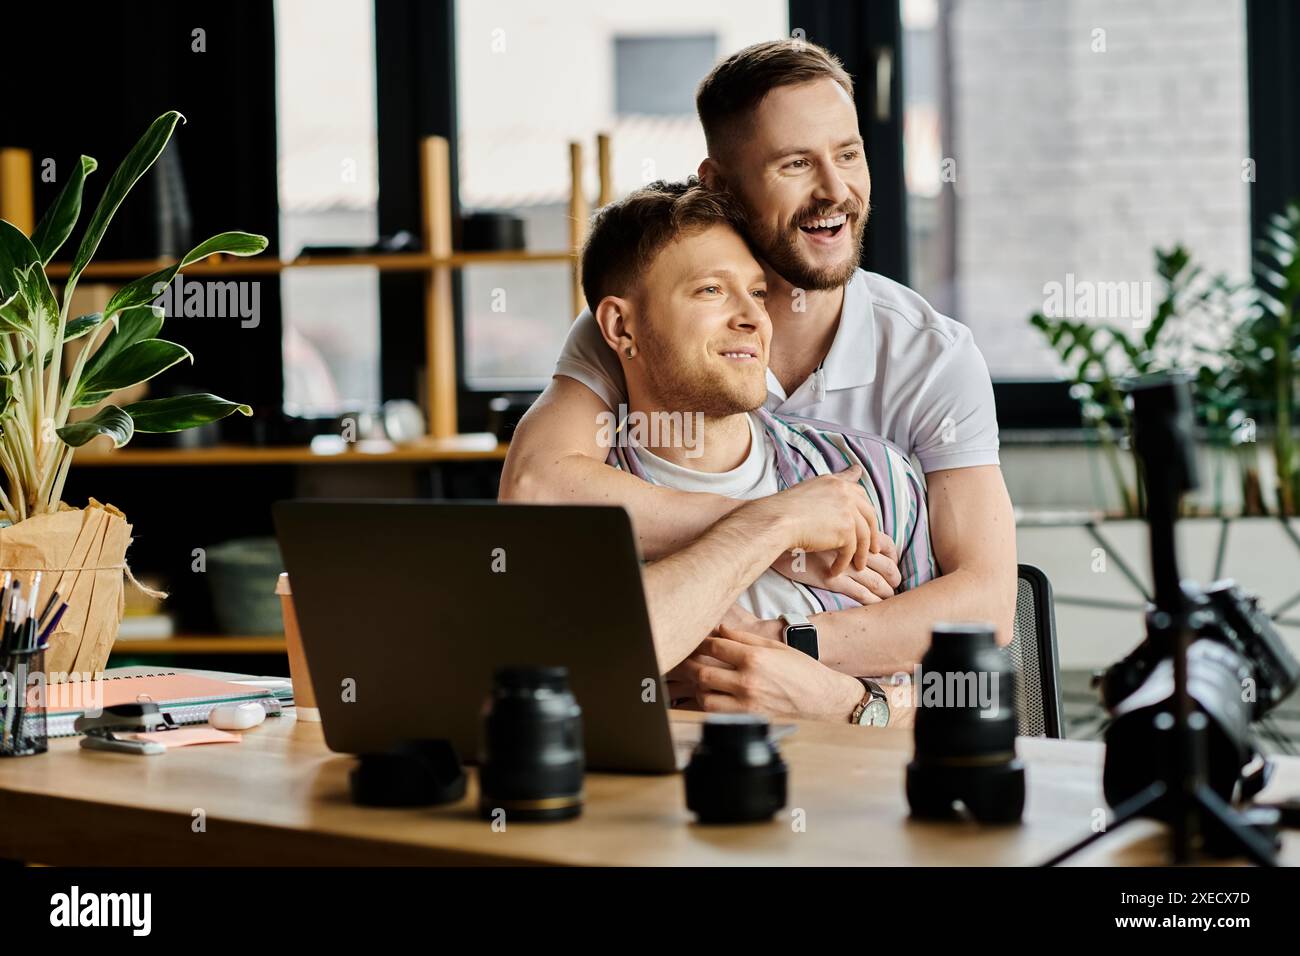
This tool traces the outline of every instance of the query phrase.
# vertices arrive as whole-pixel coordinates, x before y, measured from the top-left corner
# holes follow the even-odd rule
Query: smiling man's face
[[[843,87],[827,77],[808,82],[774,88],[741,123],[742,133],[728,149],[720,167],[727,186],[743,203],[748,220],[751,241],[774,271],[798,289],[827,290],[844,285],[858,266],[868,215],[871,183],[853,102]]]
[[[630,393],[643,392],[645,399],[663,411],[702,412],[707,417],[720,418],[758,408],[766,398],[766,375],[771,329],[764,302],[766,287],[764,272],[743,240],[731,227],[716,225],[679,236],[663,248],[640,278],[632,330],[639,355],[635,360],[623,362]]]

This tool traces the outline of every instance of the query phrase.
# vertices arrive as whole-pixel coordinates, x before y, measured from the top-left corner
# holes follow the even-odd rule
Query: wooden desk
[[[1100,785],[1102,747],[1095,743],[1023,739],[1019,746],[1028,766],[1028,799],[1024,825],[1004,828],[909,822],[902,775],[911,751],[910,732],[807,723],[781,744],[792,773],[789,806],[771,824],[705,828],[690,822],[680,776],[588,775],[585,813],[577,820],[555,824],[510,823],[499,833],[474,813],[475,785],[461,804],[433,809],[382,810],[353,807],[348,798],[346,775],[353,761],[325,749],[319,725],[271,718],[237,744],[187,748],[154,758],[80,750],[75,739],[52,740],[49,755],[0,761],[0,857],[55,864],[427,864],[518,863],[653,865],[1032,865],[1090,832],[1094,809],[1103,806]],[[1145,820],[1109,838],[1080,859],[1082,863],[1157,864],[1165,859],[1161,827]],[[1300,791],[1300,758],[1282,758],[1269,796]],[[1300,864],[1300,836],[1289,834],[1284,861]],[[806,811],[806,832],[792,830],[792,808]],[[206,831],[193,832],[200,809]]]

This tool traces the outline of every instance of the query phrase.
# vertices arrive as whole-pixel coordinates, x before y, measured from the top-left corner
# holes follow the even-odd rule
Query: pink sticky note
[[[125,735],[136,740],[161,744],[169,749],[200,744],[240,742],[240,736],[210,727],[194,727],[190,728],[179,728],[171,731],[143,732]]]

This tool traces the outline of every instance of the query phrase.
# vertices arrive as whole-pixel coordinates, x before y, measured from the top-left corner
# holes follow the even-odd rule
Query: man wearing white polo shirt
[[[994,622],[1004,644],[1011,639],[1017,576],[1012,508],[998,465],[998,434],[992,387],[986,366],[967,328],[937,313],[914,291],[857,267],[869,211],[870,177],[847,74],[829,53],[803,40],[749,46],[718,65],[701,85],[696,102],[710,152],[698,171],[706,186],[731,191],[745,209],[749,239],[768,272],[767,309],[773,326],[766,406],[770,411],[879,435],[916,458],[926,476],[931,538],[941,576],[910,591],[818,621],[824,663],[847,673],[884,674],[911,670],[929,643],[931,626],[939,620],[982,619]],[[628,508],[648,559],[678,550],[739,504],[736,500],[655,486],[606,466],[599,423],[626,400],[622,370],[586,310],[571,329],[551,383],[519,425],[502,475],[501,498],[511,500],[617,503]],[[860,548],[849,569],[836,576],[831,555],[790,556],[773,567],[798,581],[847,593],[853,588],[886,597],[899,582],[896,557],[883,535],[873,535],[871,546]],[[760,636],[782,640],[786,624],[739,613],[731,621]]]

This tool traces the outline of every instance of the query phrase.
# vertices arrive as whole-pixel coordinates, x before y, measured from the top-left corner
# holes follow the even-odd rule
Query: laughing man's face
[[[871,183],[854,104],[843,88],[829,78],[773,89],[743,124],[743,142],[733,147],[735,155],[726,157],[726,184],[742,201],[747,213],[751,240],[772,269],[795,287],[811,290],[834,289],[846,283],[858,265],[868,215]]]
[[[680,236],[662,249],[640,279],[634,333],[640,357],[624,366],[628,376],[639,375],[649,396],[663,410],[695,413],[720,418],[760,407],[767,395],[765,372],[772,328],[765,309],[766,275],[741,237],[728,226],[715,226]]]

